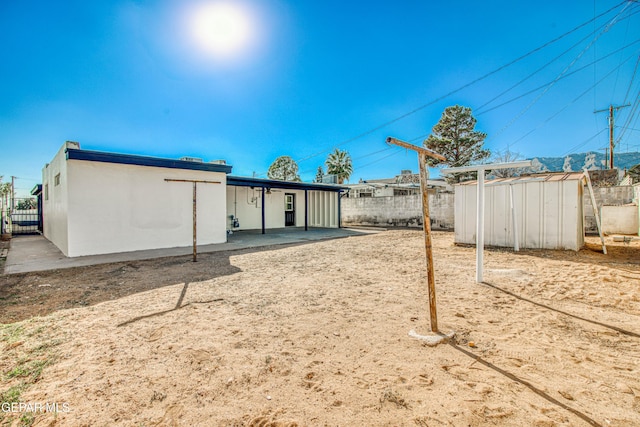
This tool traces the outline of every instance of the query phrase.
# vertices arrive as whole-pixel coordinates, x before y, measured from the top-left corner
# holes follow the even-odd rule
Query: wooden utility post
[[[197,262],[197,183],[214,184],[222,184],[218,181],[196,180],[174,179],[168,179],[168,178],[164,181],[171,182],[180,182],[184,183],[188,182],[193,184],[193,214],[192,212],[193,218],[193,262]]]
[[[597,110],[593,112],[596,113],[608,111],[609,113],[608,121],[609,125],[609,154],[608,158],[609,162],[609,169],[614,169],[614,145],[615,147],[614,138],[614,111],[630,106],[630,104],[620,106],[616,106],[610,105],[608,109]]]
[[[438,332],[435,286],[435,274],[433,264],[432,244],[431,233],[427,183],[428,181],[428,171],[426,163],[426,157],[429,157],[444,161],[445,157],[430,150],[410,144],[392,137],[388,137],[386,141],[391,144],[415,151],[418,155],[420,174],[420,182],[422,197],[423,221],[423,225],[425,241],[425,247],[427,262],[427,279],[430,315],[431,332]]]

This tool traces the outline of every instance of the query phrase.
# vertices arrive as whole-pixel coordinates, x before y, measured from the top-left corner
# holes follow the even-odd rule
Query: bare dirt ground
[[[425,276],[424,243],[421,231],[388,231],[379,234],[291,246],[203,255],[198,263],[179,257],[0,277],[0,391],[3,403],[59,403],[59,413],[0,412],[0,425],[73,426],[503,426],[640,426],[640,242],[612,244],[606,256],[598,252],[597,239],[590,239],[587,248],[579,252],[487,250],[484,285],[475,284],[475,249],[454,246],[452,233],[433,233],[439,325],[442,332],[456,331],[454,341],[434,347],[407,336],[411,328],[424,335],[430,332]]]

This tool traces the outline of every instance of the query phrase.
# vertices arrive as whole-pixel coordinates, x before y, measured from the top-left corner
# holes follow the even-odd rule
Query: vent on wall
[[[192,162],[203,163],[203,159],[201,158],[190,157],[184,156],[186,157],[182,157],[178,160]]]

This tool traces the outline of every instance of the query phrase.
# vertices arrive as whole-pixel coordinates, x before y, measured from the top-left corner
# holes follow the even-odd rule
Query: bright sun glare
[[[203,50],[219,57],[227,57],[239,54],[248,47],[254,35],[253,24],[249,12],[237,4],[224,2],[203,4],[194,10],[190,24],[194,39]]]

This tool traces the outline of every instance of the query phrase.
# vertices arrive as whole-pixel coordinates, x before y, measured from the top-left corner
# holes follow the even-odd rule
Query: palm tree
[[[327,174],[336,175],[339,184],[343,184],[345,180],[348,180],[353,171],[352,161],[350,156],[346,150],[342,151],[336,148],[332,153],[330,153],[325,163],[327,167]]]

